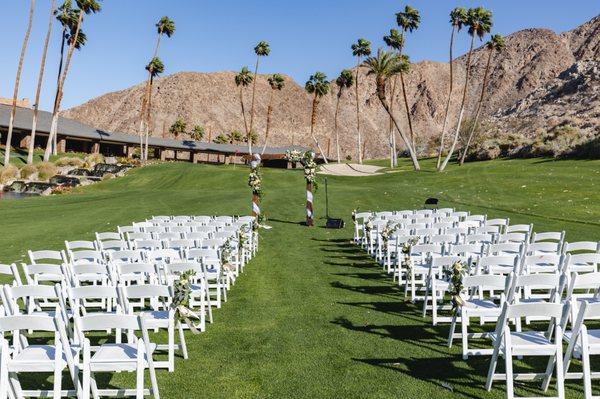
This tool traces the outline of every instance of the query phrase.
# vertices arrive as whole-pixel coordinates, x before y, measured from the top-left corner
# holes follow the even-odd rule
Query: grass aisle
[[[162,398],[191,397],[224,398],[412,398],[504,397],[504,384],[497,384],[490,394],[483,389],[488,358],[475,358],[463,362],[456,347],[449,351],[444,344],[448,326],[431,327],[430,318],[422,319],[418,308],[405,302],[397,286],[371,260],[349,243],[352,232],[350,226],[343,230],[308,229],[297,224],[304,219],[304,185],[301,171],[264,170],[265,196],[262,207],[268,214],[272,230],[263,230],[260,251],[230,292],[229,301],[215,313],[215,323],[199,336],[188,335],[189,361],[177,360],[175,373],[158,372]],[[514,223],[534,222],[537,230],[566,229],[568,240],[600,240],[600,196],[596,186],[600,171],[600,162],[547,162],[535,160],[481,162],[450,170],[447,174],[401,172],[364,178],[329,177],[333,215],[349,220],[351,209],[399,209],[420,206],[426,196],[438,196],[445,205],[510,219]],[[95,185],[68,196],[0,202],[0,263],[20,261],[28,249],[60,248],[64,240],[92,239],[94,231],[114,230],[116,226],[160,214],[242,214],[248,212],[250,193],[246,186],[247,168],[169,164],[139,169],[124,178]],[[122,373],[100,382],[119,386],[134,379]],[[323,184],[315,198],[316,215],[325,215]],[[578,382],[569,382],[567,397],[583,397]],[[317,227],[325,222],[317,219]]]

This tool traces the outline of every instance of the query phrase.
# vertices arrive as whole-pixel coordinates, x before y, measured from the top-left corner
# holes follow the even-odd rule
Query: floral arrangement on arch
[[[303,157],[303,153],[301,151],[297,150],[287,150],[285,153],[285,159],[290,162],[301,162]]]
[[[303,156],[301,161],[304,167],[304,176],[308,184],[312,184],[315,192],[317,188],[316,173],[317,165],[314,160],[315,156],[314,152],[308,150]]]
[[[253,168],[250,173],[249,175],[248,182],[248,186],[252,189],[252,193],[260,198],[262,198],[263,194],[262,183],[262,177],[258,169],[259,168]]]

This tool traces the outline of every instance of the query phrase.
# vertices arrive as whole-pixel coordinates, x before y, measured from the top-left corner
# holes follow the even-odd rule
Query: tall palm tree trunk
[[[405,105],[405,110],[409,127],[409,129],[410,137],[413,149],[415,149],[415,141],[413,128],[412,123],[412,119],[408,103],[404,78],[404,74],[401,70],[400,73],[400,79],[402,92],[403,96],[403,100]]]
[[[356,69],[356,76],[355,78],[356,82],[355,87],[356,105],[357,127],[357,140],[358,160],[359,164],[362,164],[361,138],[360,123],[360,113],[359,90],[359,80],[360,60],[359,56]]]
[[[246,135],[249,145],[249,154],[251,154],[251,140],[249,131],[248,126],[247,119],[245,111],[245,108],[243,96],[243,87],[244,86],[240,85],[239,94],[241,109],[242,114],[243,118]]]
[[[440,140],[440,146],[437,159],[436,168],[439,169],[440,167],[444,146],[446,131],[447,124],[449,116],[449,112],[453,90],[453,45],[456,28],[453,24],[450,41],[449,58],[449,72],[450,76],[449,91],[445,109],[445,113],[443,125]]]
[[[342,93],[342,87],[340,87],[337,94],[336,105],[334,116],[334,128],[336,143],[336,147],[337,163],[341,162],[340,148],[339,139],[339,131],[338,120],[339,110],[340,100]]]
[[[264,143],[261,151],[261,155],[263,155],[265,151],[267,146],[270,129],[271,121],[272,109],[272,105],[274,94],[274,90],[271,90],[267,112],[266,126]]]
[[[465,81],[459,114],[458,122],[456,128],[452,144],[450,149],[440,168],[438,168],[438,171],[443,171],[446,167],[454,152],[460,134],[460,130],[462,123],[463,118],[466,99],[468,90],[468,86],[471,68],[471,60],[474,44],[475,34],[471,38],[470,48],[467,57],[467,65],[465,77]]]
[[[251,103],[250,116],[250,126],[247,135],[249,154],[252,155],[252,143],[251,136],[253,128],[254,115],[255,99],[256,84],[259,64],[260,56],[257,56],[254,75],[253,84]]]
[[[58,121],[60,106],[62,100],[64,84],[66,79],[75,47],[78,40],[80,30],[83,19],[84,12],[80,11],[78,20],[73,38],[69,46],[63,71],[58,86],[56,99],[53,112],[51,129],[44,157],[45,163],[49,160],[52,147],[52,142],[57,134]]]
[[[146,119],[145,126],[145,140],[144,147],[145,145],[144,152],[144,160],[146,161],[148,160],[149,132],[151,124],[151,117],[152,97],[151,93],[148,98]],[[154,76],[152,75],[150,79],[150,93],[152,92],[153,82]]]
[[[461,157],[459,165],[460,163],[461,167],[464,164],[467,152],[474,136],[477,126],[478,121],[481,113],[486,89],[488,82],[489,73],[493,50],[489,49],[484,75],[480,96],[476,112],[473,123],[471,127],[466,145]]]
[[[317,109],[319,102],[316,92],[313,98],[312,106],[311,119],[310,134],[326,164],[328,163],[326,156],[319,143],[319,142],[314,134],[314,127],[316,123],[317,113]]]
[[[407,149],[408,149],[413,165],[415,171],[420,171],[420,166],[416,154],[409,139],[404,135],[391,111],[389,104],[387,102],[384,88],[380,88],[378,83],[377,94],[379,99],[383,107],[390,117],[399,134],[404,142]]]
[[[392,119],[390,115],[389,122],[389,131],[390,137],[389,135],[390,157],[390,164],[392,168],[397,166],[397,158],[395,138],[395,134],[394,130],[395,128]],[[393,115],[393,108],[395,97],[397,79],[395,76],[393,79],[391,92],[390,95],[390,101],[389,108],[390,106],[390,111]]]
[[[64,66],[64,62],[66,38],[67,30],[66,26],[64,26],[62,32],[62,37],[60,54],[60,58],[58,71],[57,76],[57,83],[56,87],[55,98],[53,108],[56,107],[56,103],[58,100],[59,95],[58,91],[59,91],[60,80],[62,75],[62,71]],[[53,139],[52,142],[52,151],[54,152],[55,143]],[[50,140],[50,135],[47,139]]]
[[[12,101],[12,107],[10,116],[8,129],[5,150],[4,165],[7,166],[10,162],[10,156],[12,136],[14,125],[14,121],[16,114],[18,94],[19,90],[21,75],[23,67],[24,59],[32,27],[36,0],[31,0],[30,5],[30,9],[27,29],[25,35],[22,46],[15,81],[15,83]]]
[[[144,91],[144,99],[141,101],[145,101],[146,109],[143,106],[139,117],[145,121],[140,124],[140,156],[143,161],[148,161],[148,138],[149,134],[151,113],[150,112],[150,105],[152,101],[151,96],[152,98],[153,70],[148,70],[148,79],[146,79],[146,87]],[[154,47],[154,52],[152,56],[152,60],[158,56],[158,50],[160,47],[160,40],[162,36],[162,32],[159,32],[156,40],[156,44]]]
[[[51,5],[50,15],[47,32],[45,39],[38,78],[32,121],[32,127],[28,149],[27,165],[33,163],[33,154],[35,146],[35,140],[40,97],[43,83],[43,76],[44,78],[46,60],[49,43],[52,32],[54,18],[54,14],[56,7],[56,0],[52,0]]]

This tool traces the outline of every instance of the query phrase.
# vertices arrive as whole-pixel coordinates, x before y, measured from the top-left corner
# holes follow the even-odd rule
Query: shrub
[[[57,160],[56,160],[55,164],[59,167],[70,166],[78,168],[82,167],[84,163],[80,158],[74,157],[62,157]]]
[[[53,163],[47,162],[42,162],[38,164],[37,165],[38,175],[38,179],[41,181],[46,181],[57,174],[57,167]]]
[[[68,194],[72,192],[73,191],[72,187],[67,186],[63,185],[60,185],[53,188],[52,189],[51,194],[55,195]]]
[[[110,173],[107,173],[103,175],[102,178],[103,182],[105,180],[110,180],[115,178],[116,176],[114,174]]]
[[[122,157],[118,158],[118,164],[122,165],[133,166],[140,166],[141,163],[139,159],[134,159],[125,157]]]
[[[0,168],[0,184],[5,184],[15,180],[19,178],[19,170],[16,166],[8,164],[7,166]]]
[[[98,153],[99,154],[90,154],[86,156],[84,160],[86,165],[91,168],[92,167],[96,164],[105,162],[104,156],[103,155]]]
[[[26,165],[20,169],[20,177],[24,179],[30,179],[33,175],[37,173],[38,171],[37,167],[34,165]]]

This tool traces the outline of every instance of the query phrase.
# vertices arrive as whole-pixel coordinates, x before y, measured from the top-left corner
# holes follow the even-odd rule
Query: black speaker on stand
[[[335,229],[342,229],[345,225],[343,219],[335,218],[331,218],[329,214],[328,188],[328,181],[326,177],[325,179],[325,183],[326,205],[326,217],[327,219],[326,224],[326,228]]]

